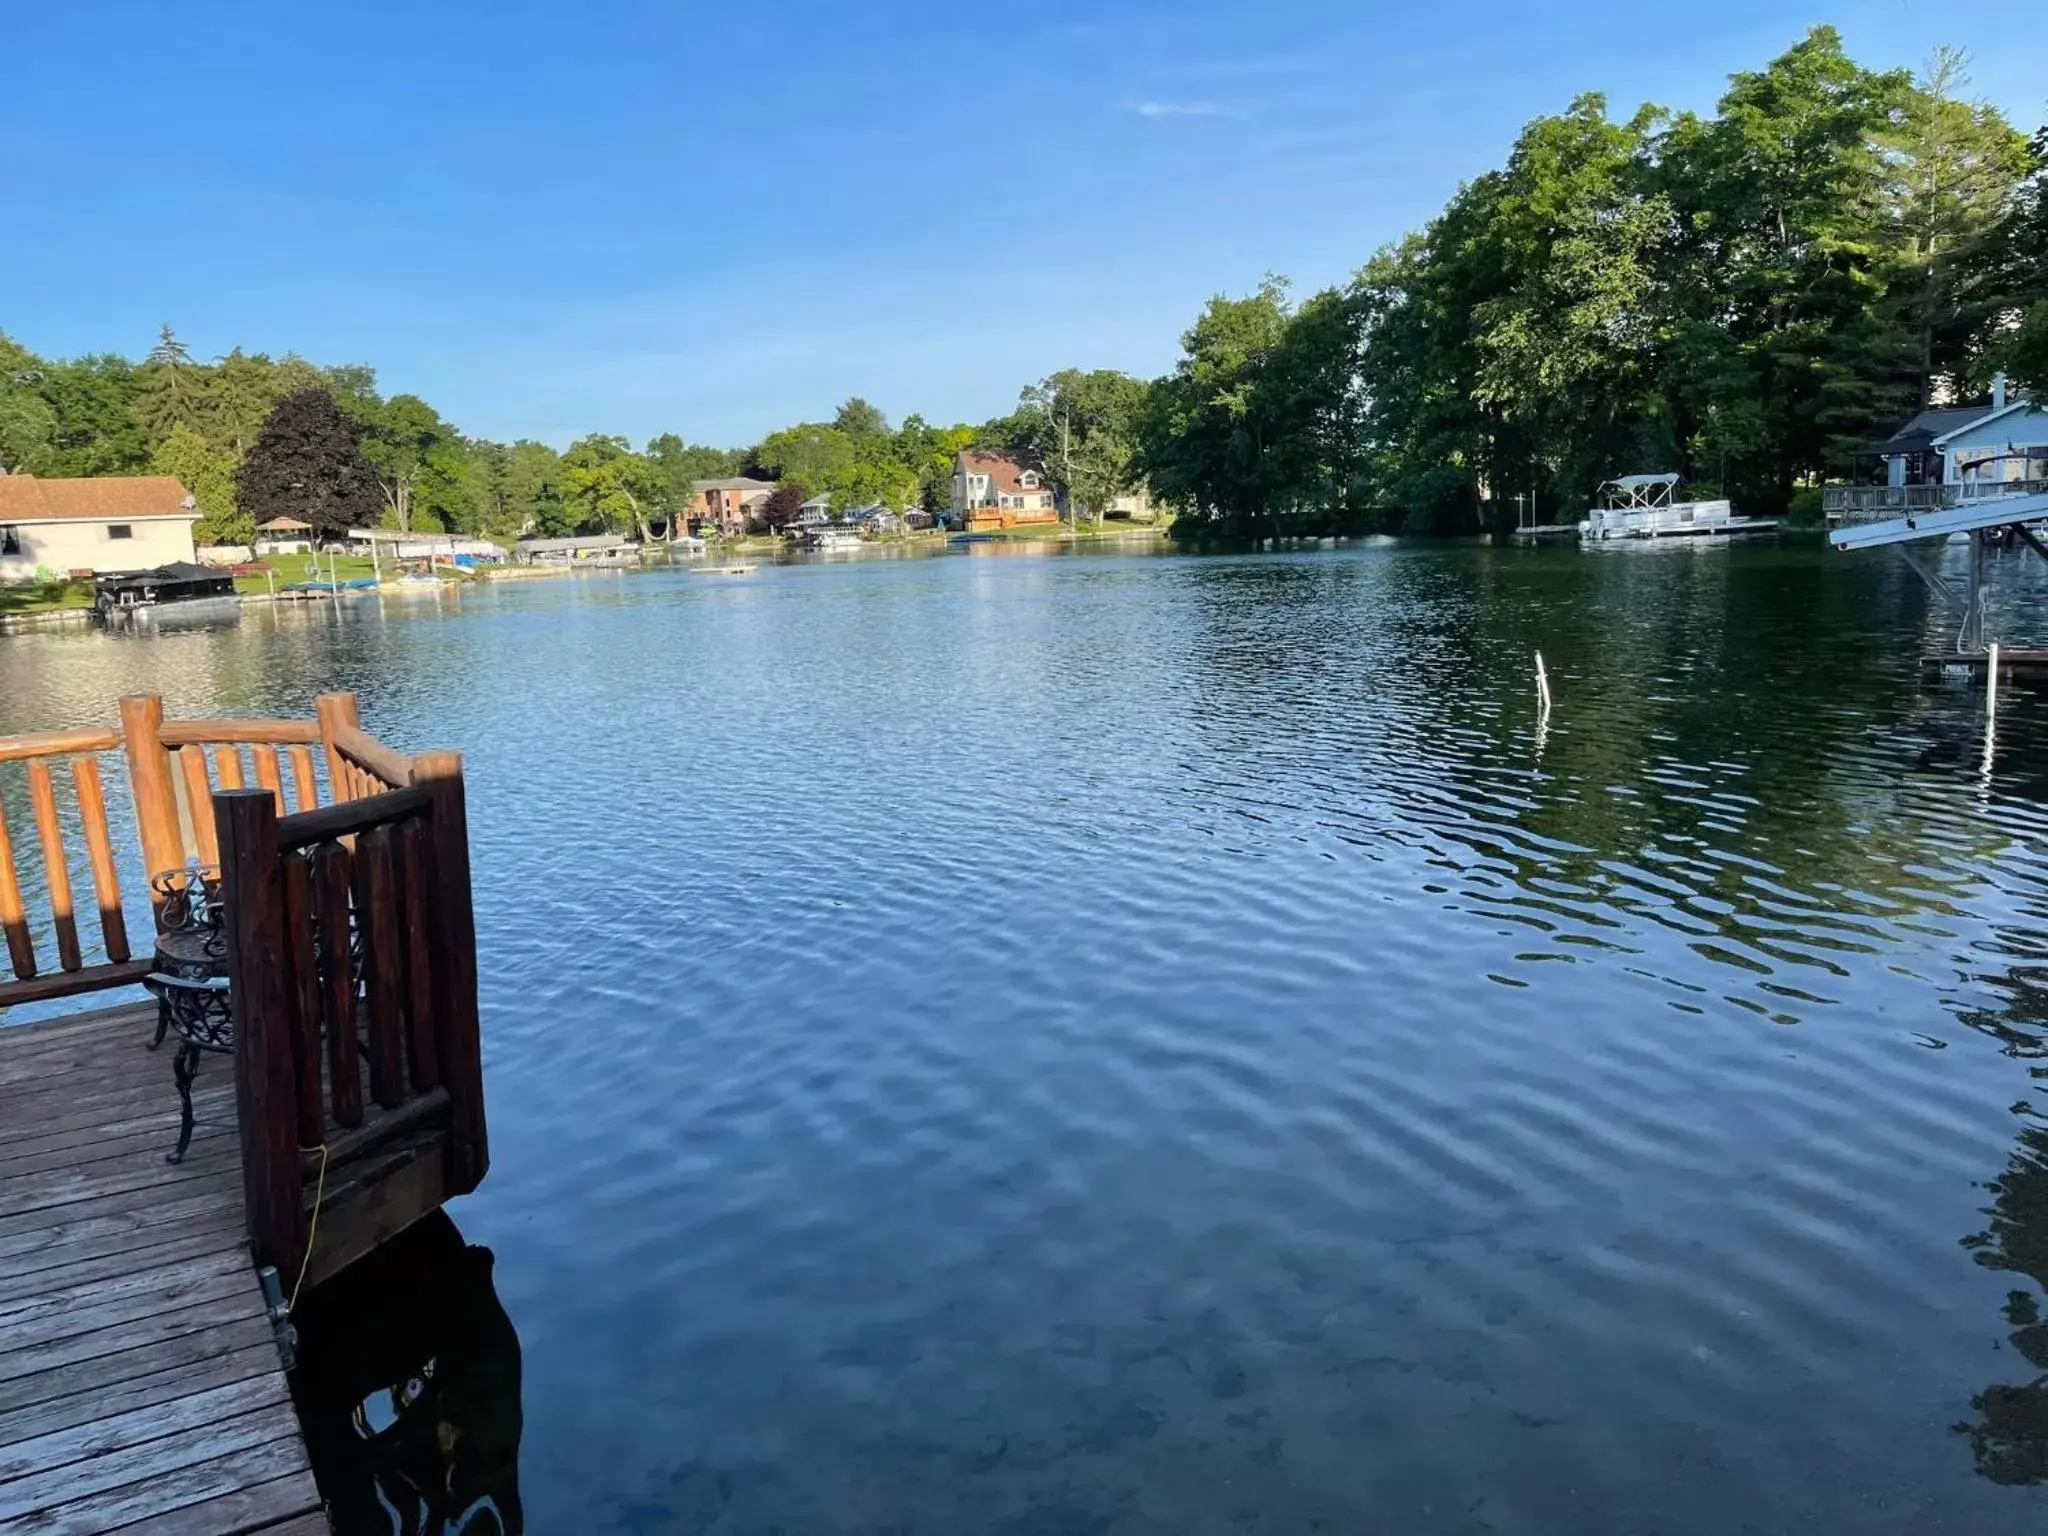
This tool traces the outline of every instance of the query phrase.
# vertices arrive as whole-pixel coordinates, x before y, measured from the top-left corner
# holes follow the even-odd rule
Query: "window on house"
[[[122,524],[109,524],[107,531],[109,540],[124,540],[132,538],[132,525]]]
[[[20,555],[23,551],[18,529],[12,526],[0,527],[0,555]]]
[[[1038,484],[1038,477],[1035,472],[1027,471],[1019,476],[1019,482],[1022,487],[1028,489],[1036,488]]]

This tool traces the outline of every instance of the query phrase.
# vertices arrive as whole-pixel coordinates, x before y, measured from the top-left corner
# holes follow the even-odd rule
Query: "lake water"
[[[1895,559],[1798,549],[1538,551],[1386,546],[1222,557],[1009,553],[762,566],[753,576],[609,575],[250,615],[239,629],[150,638],[57,633],[0,640],[0,731],[111,719],[118,693],[157,689],[175,713],[305,713],[319,690],[356,688],[370,729],[403,748],[459,747],[469,763],[493,1168],[419,1265],[455,1275],[422,1331],[470,1329],[472,1442],[516,1468],[526,1529],[551,1532],[2002,1532],[2048,1522],[2048,1135],[2048,714],[2008,691],[1987,769],[1981,696],[1917,683],[1915,658],[1939,637],[1921,588]],[[2048,634],[2048,591],[2017,555],[1999,560],[2007,635]],[[308,1348],[335,1356],[358,1305],[338,1292]],[[1534,649],[1550,664],[1556,708],[1538,724]]]

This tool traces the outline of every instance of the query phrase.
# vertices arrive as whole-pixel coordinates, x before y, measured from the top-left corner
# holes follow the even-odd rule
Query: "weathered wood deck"
[[[44,1023],[0,1028],[0,1532],[204,1536],[246,1532],[323,1533],[328,1531],[248,1248],[232,1062],[207,1058],[194,1096],[199,1124],[188,1159],[177,1167],[165,1162],[179,1123],[169,1052],[145,1049],[154,1027],[154,1004],[113,1007]]]

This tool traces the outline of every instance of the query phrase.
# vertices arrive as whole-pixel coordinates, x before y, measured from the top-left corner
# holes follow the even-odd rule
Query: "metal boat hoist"
[[[1923,511],[1892,519],[1837,528],[1829,533],[1830,546],[1843,551],[1893,545],[1939,600],[1962,612],[1955,648],[1964,653],[1983,651],[1985,552],[1993,537],[2004,530],[2048,561],[2048,545],[2027,525],[2048,518],[2048,492],[2022,495],[1983,495],[1951,508]],[[1970,543],[1967,586],[1962,589],[1936,569],[1932,553],[1956,534],[1968,534]]]

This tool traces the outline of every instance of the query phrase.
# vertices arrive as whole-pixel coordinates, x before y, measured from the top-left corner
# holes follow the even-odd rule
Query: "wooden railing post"
[[[147,879],[165,870],[184,867],[185,853],[168,753],[160,737],[164,711],[160,696],[125,696],[120,702],[121,725]],[[151,888],[151,903],[160,916],[162,896]],[[205,815],[204,807],[193,807],[194,816]]]
[[[354,692],[339,692],[319,695],[316,700],[316,710],[329,776],[331,800],[337,804],[355,798],[352,789],[353,776],[335,741],[336,727],[359,728],[357,701]]]
[[[274,797],[266,789],[216,791],[212,810],[220,856],[236,1040],[234,1059],[247,1229],[257,1263],[276,1265],[282,1274],[295,1275],[306,1250],[306,1219],[297,1143],[298,1117],[293,1074],[290,1016],[291,971]]]
[[[426,901],[431,912],[432,983],[439,1073],[449,1097],[450,1129],[447,1156],[447,1196],[454,1197],[476,1189],[488,1167],[481,1059],[475,931],[461,756],[452,752],[432,752],[412,759],[411,783],[429,794],[428,833],[431,864]]]

